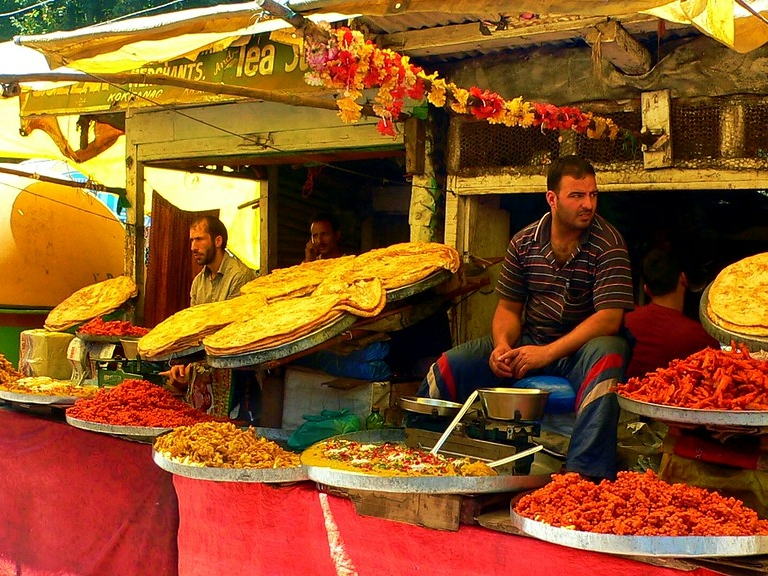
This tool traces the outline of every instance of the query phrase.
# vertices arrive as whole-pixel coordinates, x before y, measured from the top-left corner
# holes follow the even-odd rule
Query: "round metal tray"
[[[512,492],[539,488],[547,484],[551,478],[551,474],[529,475],[505,475],[477,477],[447,476],[414,476],[410,477],[380,476],[316,466],[306,466],[308,477],[313,481],[330,486],[341,488],[398,493],[459,494],[470,494]],[[405,442],[405,432],[401,429],[382,430],[357,432],[333,437],[337,439],[344,439],[362,442]]]
[[[386,291],[386,298],[387,302],[391,302],[403,299],[425,291],[441,284],[451,277],[453,273],[446,269],[440,269],[419,281],[408,285]]]
[[[699,317],[702,325],[706,332],[723,344],[730,344],[731,341],[744,344],[749,351],[754,352],[762,350],[768,350],[768,337],[761,337],[737,333],[722,327],[714,323],[707,314],[708,295],[712,284],[711,282],[705,289],[700,300],[699,311]]]
[[[159,427],[151,427],[116,425],[112,425],[88,421],[65,415],[67,423],[79,429],[133,439],[153,439],[163,433],[170,431],[173,428]]]
[[[218,368],[235,368],[259,365],[265,362],[284,358],[326,342],[331,338],[340,334],[352,326],[358,318],[351,314],[344,314],[332,323],[322,327],[294,341],[274,347],[242,354],[226,356],[207,355],[207,361],[210,366]]]
[[[154,356],[147,356],[138,354],[137,357],[148,362],[162,362],[169,361],[181,358],[185,358],[203,352],[205,348],[201,345],[196,346],[162,355]]]
[[[451,417],[456,415],[462,407],[462,404],[444,400],[423,397],[408,396],[399,398],[399,405],[403,410],[411,412],[436,416],[446,416]]]
[[[714,536],[710,537],[698,536],[623,536],[579,531],[556,527],[521,516],[512,510],[511,519],[514,526],[526,534],[545,541],[573,548],[620,555],[667,557],[699,557],[744,556],[758,555],[768,553],[768,536]]]
[[[768,426],[768,411],[709,410],[684,408],[650,403],[636,400],[617,394],[620,407],[629,412],[662,421],[679,424],[686,424],[712,426],[724,426],[757,427]]]
[[[27,405],[59,406],[66,407],[73,405],[80,397],[32,394],[27,394],[0,390],[0,399],[16,404]]]
[[[222,468],[188,465],[181,464],[165,457],[153,449],[153,460],[161,468],[173,474],[190,478],[213,481],[236,482],[283,483],[304,481],[309,479],[305,467],[301,466],[289,468],[252,469],[244,468]]]

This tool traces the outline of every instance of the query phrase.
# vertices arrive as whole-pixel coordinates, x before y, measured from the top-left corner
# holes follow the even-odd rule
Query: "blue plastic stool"
[[[556,376],[541,375],[526,377],[514,383],[514,388],[539,389],[549,392],[549,394],[545,408],[545,414],[561,414],[574,412],[576,396],[574,389],[568,379]]]

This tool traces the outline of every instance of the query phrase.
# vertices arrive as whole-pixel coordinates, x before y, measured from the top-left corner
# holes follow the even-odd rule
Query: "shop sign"
[[[318,89],[303,82],[307,66],[303,53],[303,43],[297,46],[275,42],[266,33],[252,36],[247,43],[213,52],[202,52],[193,60],[183,58],[164,63],[151,64],[129,72],[139,74],[161,74],[191,81],[199,81],[286,92],[309,92]],[[105,82],[87,82],[41,91],[23,92],[21,99],[21,116],[48,114],[65,114],[120,111],[130,107],[142,107],[229,101],[236,100],[236,96],[215,94],[187,88],[166,85],[136,84],[117,85]]]

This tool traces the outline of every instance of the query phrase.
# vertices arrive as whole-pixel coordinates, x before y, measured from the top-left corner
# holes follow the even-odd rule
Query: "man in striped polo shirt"
[[[496,289],[500,296],[493,319],[491,335],[460,345],[443,354],[431,368],[419,391],[420,395],[462,402],[477,388],[514,385],[517,380],[536,374],[566,377],[574,389],[576,415],[564,469],[595,479],[616,477],[618,409],[615,394],[609,389],[622,379],[631,353],[627,341],[618,334],[622,328],[624,311],[632,309],[634,300],[630,265],[625,243],[619,232],[596,212],[598,191],[594,169],[590,163],[578,156],[566,156],[553,161],[548,174],[546,199],[551,211],[514,235],[509,244]]]

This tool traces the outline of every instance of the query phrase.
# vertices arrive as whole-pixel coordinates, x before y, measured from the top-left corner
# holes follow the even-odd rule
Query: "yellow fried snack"
[[[253,428],[242,430],[230,422],[202,422],[189,426],[183,426],[157,438],[154,443],[154,450],[166,458],[180,464],[203,467],[266,469],[299,467],[299,455],[285,450],[273,441],[257,436]]]

